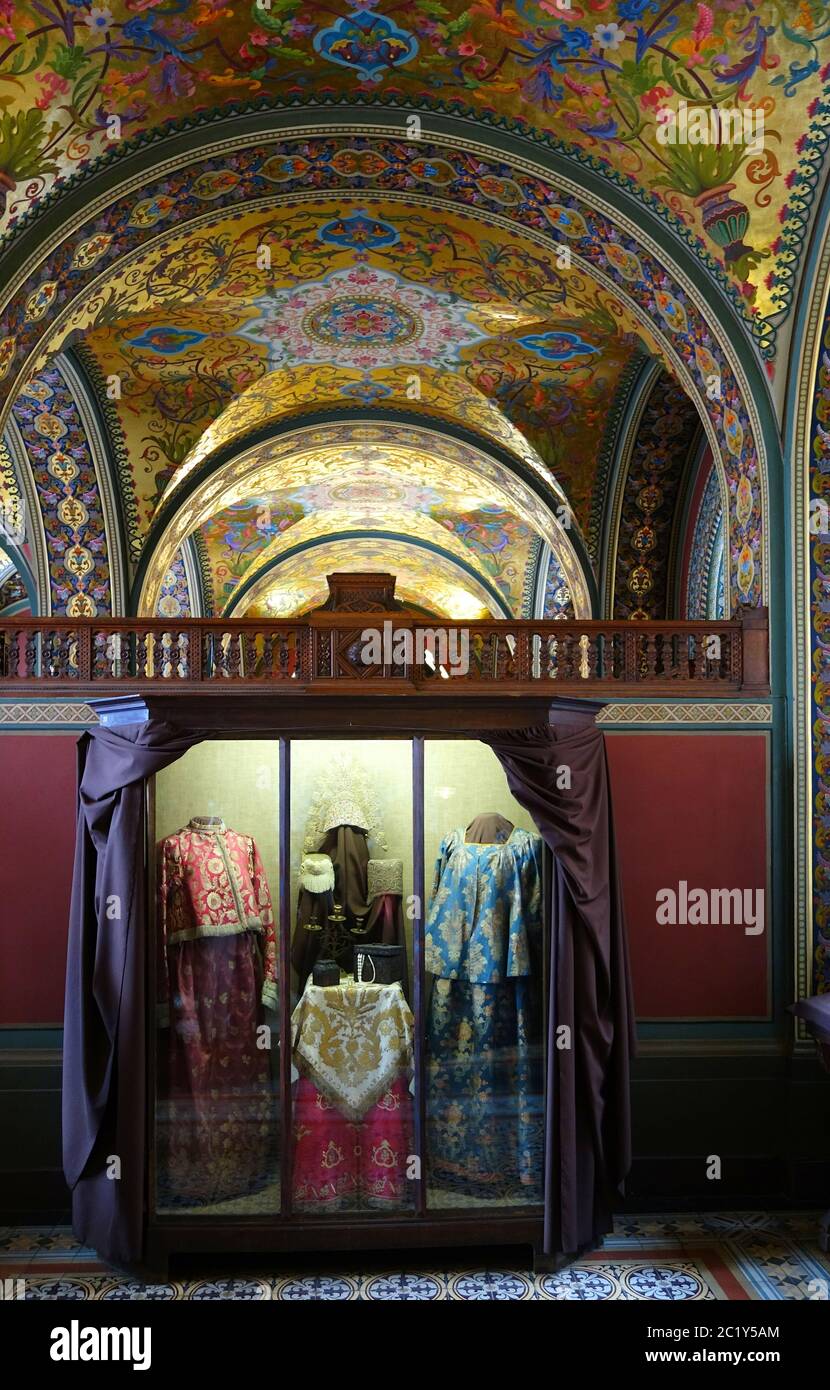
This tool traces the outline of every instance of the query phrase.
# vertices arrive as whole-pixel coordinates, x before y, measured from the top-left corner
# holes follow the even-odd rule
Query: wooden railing
[[[115,692],[269,690],[276,692],[400,693],[577,694],[586,695],[626,694],[762,692],[769,689],[766,609],[746,609],[739,620],[706,622],[488,621],[434,624],[393,613],[317,612],[304,622],[212,619],[158,620],[113,618],[10,620],[0,623],[0,693],[111,694]]]

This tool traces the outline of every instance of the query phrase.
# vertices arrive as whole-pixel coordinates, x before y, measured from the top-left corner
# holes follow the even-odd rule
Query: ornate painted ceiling
[[[787,322],[826,142],[825,88],[830,71],[830,6],[765,0],[569,0],[328,4],[275,0],[42,0],[22,5],[0,0],[0,417],[10,461],[3,487],[24,492],[43,520],[29,547],[30,583],[56,611],[95,612],[108,603],[155,611],[244,604],[293,573],[292,612],[309,586],[299,559],[349,534],[373,552],[410,545],[409,580],[434,565],[451,589],[462,572],[490,612],[587,613],[612,571],[620,534],[631,540],[630,573],[650,522],[608,510],[645,404],[637,396],[643,370],[662,369],[663,401],[687,401],[689,438],[704,430],[721,485],[726,604],[763,602],[768,576],[769,422],[776,335]],[[687,479],[679,464],[658,505],[665,546],[682,549]],[[313,420],[326,429],[313,460],[289,452]],[[386,432],[385,453],[354,434],[360,414]],[[422,428],[417,456],[394,433]],[[673,571],[664,551],[647,560],[656,576]],[[661,610],[667,590],[662,578],[650,601]]]
[[[262,593],[261,577],[277,569],[282,584],[287,574],[304,576],[295,593],[283,592],[282,613],[299,612],[305,604],[306,569],[285,568],[289,557],[326,539],[349,535],[371,543],[372,555],[382,556],[387,546],[397,555],[408,544],[414,553],[409,575],[443,568],[464,569],[479,593],[488,592],[488,612],[493,616],[529,613],[538,578],[539,542],[555,553],[573,611],[587,616],[591,605],[578,560],[555,511],[509,467],[481,449],[422,426],[376,425],[340,421],[284,433],[268,444],[250,447],[221,470],[201,472],[194,486],[173,492],[162,510],[145,561],[141,611],[163,611],[168,572],[180,547],[195,540],[202,555],[212,603],[217,610],[237,613],[248,607],[250,590]]]
[[[415,605],[434,615],[459,620],[504,616],[487,588],[454,561],[444,558],[439,566],[435,552],[399,540],[370,537],[335,538],[326,539],[302,553],[288,557],[274,570],[266,574],[251,590],[236,616],[257,617],[280,617],[297,616],[322,604],[329,597],[325,576],[329,573],[348,570],[390,572],[396,575],[396,597],[405,603]]]
[[[0,0],[2,102],[0,165],[7,224],[14,224],[56,184],[124,141],[134,141],[163,125],[223,107],[315,101],[406,104],[409,109],[463,111],[532,133],[650,202],[724,270],[751,315],[766,319],[785,309],[827,129],[826,82],[830,48],[830,17],[822,0],[723,0],[709,5],[687,0],[447,0],[361,0],[355,5],[294,0],[129,0],[104,4],[96,0]],[[765,140],[755,145],[756,123],[747,130],[749,138],[728,147],[666,143],[667,112],[677,115],[685,107],[764,116]]]
[[[558,482],[582,525],[587,521],[605,405],[634,352],[660,353],[659,340],[646,321],[637,321],[619,298],[574,265],[558,268],[556,249],[466,215],[368,199],[345,205],[338,198],[264,211],[206,214],[197,232],[171,232],[156,238],[151,249],[127,258],[42,334],[33,369],[66,342],[81,341],[103,378],[118,377],[119,397],[114,402],[133,463],[133,482],[144,527],[184,458],[212,447],[211,425],[239,393],[271,372],[295,373],[296,410],[319,407],[334,382],[341,401],[388,401],[391,388],[383,373],[397,370],[407,400],[436,394],[419,376],[426,371],[432,382],[455,374],[485,397],[524,439],[549,467],[551,488]],[[276,378],[267,397],[286,413],[281,382]]]

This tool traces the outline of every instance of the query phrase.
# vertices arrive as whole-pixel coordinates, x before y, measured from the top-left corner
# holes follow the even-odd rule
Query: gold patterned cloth
[[[392,984],[357,984],[349,977],[338,986],[321,987],[308,984],[292,1016],[292,1043],[295,1066],[350,1120],[360,1120],[405,1070],[412,1070],[414,1019],[399,982]]]

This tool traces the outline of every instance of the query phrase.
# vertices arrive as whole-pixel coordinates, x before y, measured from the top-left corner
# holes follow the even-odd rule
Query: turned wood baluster
[[[647,634],[645,638],[643,658],[641,665],[641,673],[647,679],[654,679],[657,667],[657,645],[655,636],[652,634]]]
[[[95,631],[92,644],[92,679],[104,678],[106,674],[106,635],[99,630]]]
[[[139,679],[145,678],[148,672],[149,659],[148,640],[148,634],[145,632],[141,632],[136,635],[135,661],[136,659],[136,673]],[[123,678],[123,665],[120,673]]]
[[[599,654],[598,637],[593,629],[587,634],[588,638],[585,650],[585,655],[587,663],[587,669],[584,676],[589,680],[598,679],[600,674],[599,667]]]
[[[38,655],[41,642],[41,634],[30,630],[26,632],[24,647],[25,673],[27,677],[36,677],[38,673]]]
[[[60,664],[60,635],[53,629],[44,634],[42,641],[41,649],[42,661],[42,673],[50,678],[61,675]]]
[[[294,673],[298,670],[300,659],[297,648],[298,638],[296,634],[288,632],[279,634],[280,648],[280,678],[289,680],[294,677]]]
[[[496,641],[501,647],[504,658],[500,672],[497,664],[496,678],[513,678],[519,675],[519,666],[516,634],[505,634],[502,638],[496,637]]]
[[[202,636],[203,646],[202,667],[203,679],[215,680],[217,673],[217,645],[215,632],[209,629],[203,632]]]
[[[258,660],[257,647],[257,633],[253,633],[246,629],[240,636],[240,640],[243,650],[244,664],[243,668],[245,676],[249,679],[258,678],[257,665]]]
[[[184,649],[186,654],[183,658],[183,662],[186,678],[191,681],[202,681],[201,629],[196,626],[188,626],[184,632]]]
[[[528,655],[529,663],[528,679],[536,681],[540,679],[541,675],[541,657],[542,641],[541,636],[537,633],[533,633],[529,639],[527,651]]]
[[[19,630],[13,630],[5,629],[4,634],[4,665],[3,674],[15,678],[19,677],[20,657],[20,640],[21,634]]]
[[[228,656],[228,670],[230,679],[234,681],[240,679],[241,667],[241,659],[240,638],[239,634],[231,633],[227,648]]]
[[[223,630],[217,629],[215,635],[215,656],[217,675],[224,679],[228,679],[230,675],[229,655],[230,637]]]
[[[562,670],[562,678],[567,682],[572,682],[576,668],[576,651],[575,653],[576,639],[572,633],[568,633],[563,639],[564,657],[564,661],[559,668]]]
[[[274,636],[272,630],[265,630],[263,637],[262,657],[263,671],[263,679],[270,679],[274,677],[273,651],[274,645]]]

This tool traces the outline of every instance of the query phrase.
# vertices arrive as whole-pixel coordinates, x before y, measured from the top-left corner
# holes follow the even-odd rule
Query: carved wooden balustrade
[[[236,690],[354,694],[561,694],[603,697],[608,695],[761,693],[769,689],[767,610],[745,609],[739,621],[488,621],[434,623],[393,612],[315,612],[306,621],[203,619],[9,619],[0,623],[0,695],[41,694],[107,695],[119,692],[203,692]]]

